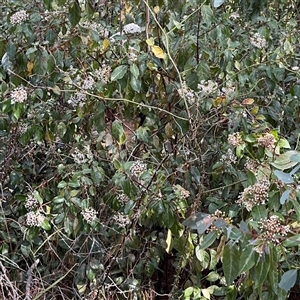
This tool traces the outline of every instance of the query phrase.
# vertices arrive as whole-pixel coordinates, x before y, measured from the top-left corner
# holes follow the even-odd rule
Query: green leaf
[[[278,286],[282,289],[286,291],[288,291],[295,285],[297,278],[297,270],[295,269],[287,271],[283,274],[279,283]]]
[[[136,130],[136,135],[138,139],[146,143],[148,142],[149,135],[148,132],[149,131],[151,130],[147,127],[141,126]]]
[[[216,8],[220,7],[225,1],[226,0],[213,0],[213,6]]]
[[[47,231],[51,230],[51,226],[48,220],[46,219],[45,218],[41,225],[42,228]]]
[[[119,145],[125,144],[124,143],[126,139],[126,136],[124,131],[122,123],[118,120],[115,120],[112,124],[112,135],[117,141]]]
[[[131,86],[133,90],[139,93],[141,90],[141,81],[139,77],[137,77],[131,76],[130,83]]]
[[[69,11],[69,16],[68,14],[69,20],[70,22],[72,27],[75,27],[79,22],[81,18],[81,10],[79,4],[77,0],[75,0],[72,6],[70,6]]]
[[[236,244],[231,241],[229,241],[225,246],[223,252],[223,269],[225,278],[227,285],[231,285],[236,278],[239,274],[239,252]]]
[[[254,221],[260,221],[261,219],[265,219],[267,216],[267,211],[265,206],[263,205],[257,205],[259,206],[254,206],[251,212],[252,216]]]
[[[207,280],[211,282],[214,282],[220,279],[220,276],[217,272],[213,271],[209,273],[206,277]]]
[[[298,246],[300,243],[300,234],[296,234],[298,235],[295,235],[286,239],[283,243],[283,246],[286,247],[291,247]]]
[[[288,173],[282,172],[284,171],[275,170],[274,173],[277,177],[278,179],[284,183],[289,184],[293,183],[294,181],[293,177]]]
[[[198,260],[200,261],[201,265],[204,269],[208,268],[210,259],[209,253],[202,249],[201,250],[199,246],[198,245],[195,249],[195,253]]]
[[[43,0],[45,6],[47,10],[50,10],[51,8],[51,4],[52,0]]]
[[[297,163],[297,162],[291,160],[291,157],[296,154],[299,154],[299,152],[294,150],[290,150],[278,156],[275,161],[270,164],[281,171],[294,167]]]
[[[282,205],[285,204],[286,200],[290,199],[289,198],[289,197],[291,190],[286,190],[286,192],[285,190],[283,194],[282,194],[280,198],[280,202]]]
[[[123,78],[127,71],[127,66],[123,65],[116,67],[111,74],[111,81],[115,81]]]
[[[230,285],[232,286],[229,286],[226,294],[226,300],[236,300],[237,298],[237,290],[235,286],[234,285]]]
[[[269,260],[270,270],[267,277],[268,277],[269,285],[273,292],[276,294],[278,293],[278,271],[277,252],[276,247],[272,246],[274,245],[269,244],[269,256],[270,262]]]
[[[243,272],[247,271],[252,268],[255,264],[256,258],[258,254],[257,253],[255,250],[253,245],[249,245],[244,248],[243,248],[241,256],[239,262],[239,274],[241,274]]]
[[[265,260],[261,260],[260,258],[255,268],[254,288],[256,289],[263,286],[265,283],[266,278],[268,274],[270,267],[269,261],[269,257],[270,256],[266,255]]]
[[[208,235],[203,235],[200,240],[200,249],[206,249],[213,244],[217,237],[217,235],[215,231],[212,231],[207,234]]]
[[[133,77],[138,78],[140,74],[139,69],[135,64],[131,64],[133,65],[130,65],[130,71]]]

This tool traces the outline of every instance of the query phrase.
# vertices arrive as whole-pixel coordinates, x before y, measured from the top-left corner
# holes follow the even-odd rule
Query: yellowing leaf
[[[256,115],[258,113],[259,109],[259,108],[260,107],[256,106],[252,108],[250,112],[251,112],[252,115]]]
[[[154,39],[152,38],[150,38],[146,40],[146,42],[149,46],[153,47],[151,46],[154,46]]]
[[[243,100],[242,103],[244,105],[250,105],[254,103],[254,99],[252,98],[247,98]]]
[[[226,103],[226,97],[222,96],[220,97],[215,98],[217,99],[212,100],[212,103],[214,107],[216,107],[220,105],[225,105]]]
[[[105,51],[109,46],[110,44],[110,41],[107,39],[104,39],[103,43],[103,47]]]
[[[155,14],[158,14],[159,10],[160,12],[160,7],[159,6],[155,6],[153,9],[153,12],[154,10]]]
[[[207,289],[202,289],[201,291],[203,295],[206,299],[211,299],[210,296],[209,290]]]
[[[34,64],[32,62],[28,61],[27,66],[27,70],[30,75],[32,72],[32,71]]]
[[[167,234],[167,238],[166,241],[167,245],[166,252],[169,253],[171,249],[172,235],[172,233],[170,229],[169,229]]]
[[[165,58],[165,54],[163,50],[158,46],[152,46],[151,49],[155,56],[159,58],[163,59]]]

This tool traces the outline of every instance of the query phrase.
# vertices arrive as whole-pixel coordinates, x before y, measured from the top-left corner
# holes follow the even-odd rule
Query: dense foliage
[[[300,203],[299,176],[300,163],[299,138],[300,111],[299,44],[300,6],[297,1],[223,0],[208,1],[128,0],[111,1],[69,0],[2,0],[1,5],[0,66],[0,195],[0,299],[287,299],[299,284]]]

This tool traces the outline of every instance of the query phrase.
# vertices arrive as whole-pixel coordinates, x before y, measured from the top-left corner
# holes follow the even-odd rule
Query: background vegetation
[[[206,1],[130,0],[125,1],[55,0],[34,1],[2,0],[0,6],[0,55],[2,59],[0,71],[0,164],[0,299],[277,299],[298,299],[300,226],[299,179],[300,160],[299,143],[300,88],[299,75],[299,36],[300,8],[299,1],[223,0]]]

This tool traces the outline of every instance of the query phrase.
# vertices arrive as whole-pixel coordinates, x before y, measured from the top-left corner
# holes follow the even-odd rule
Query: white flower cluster
[[[139,161],[135,161],[130,168],[130,171],[131,175],[132,175],[138,178],[147,170],[147,165],[144,163],[138,160]]]
[[[29,226],[35,226],[40,227],[44,221],[45,220],[45,216],[43,215],[38,211],[31,211],[27,213],[26,218],[26,224]]]
[[[106,65],[103,65],[102,68],[98,69],[94,72],[94,76],[104,84],[106,84],[110,79],[111,71],[111,67]]]
[[[228,140],[229,145],[231,145],[235,147],[239,146],[239,145],[243,144],[243,140],[239,132],[234,132],[236,133],[230,134],[229,133]]]
[[[89,145],[85,145],[83,151],[80,151],[77,147],[74,151],[71,155],[71,156],[74,160],[75,163],[79,165],[87,163],[91,163],[93,160],[93,154],[91,150]]]
[[[233,153],[231,149],[228,149],[226,154],[223,154],[221,158],[221,161],[225,163],[228,167],[229,166],[236,163],[237,162],[237,158]]]
[[[128,49],[128,53],[129,59],[131,62],[136,62],[137,60],[137,56],[138,58],[136,51],[136,49],[132,47],[129,47]]]
[[[29,18],[29,14],[24,10],[21,10],[15,13],[10,17],[10,21],[12,25],[15,25],[20,24],[27,20]]]
[[[122,228],[124,228],[131,223],[130,219],[129,219],[128,215],[124,215],[120,213],[117,214],[112,217],[112,218],[116,225],[117,225]]]
[[[184,96],[186,99],[191,105],[195,103],[197,98],[197,96],[195,92],[186,85],[186,82],[183,82],[182,86],[178,91],[179,96],[183,98]]]
[[[95,221],[97,217],[97,213],[95,209],[91,207],[87,208],[83,210],[82,210],[81,214],[84,220],[89,224],[90,224],[94,221]]]
[[[250,39],[251,44],[255,47],[261,49],[266,47],[267,46],[267,42],[265,38],[260,36],[260,34],[259,33],[255,33]]]
[[[245,207],[248,211],[251,211],[254,206],[262,204],[265,204],[266,199],[268,198],[268,194],[270,185],[270,183],[268,179],[263,179],[259,181],[258,181],[253,185],[246,188],[244,190],[239,196],[237,201],[235,202],[238,204]]]
[[[33,194],[29,194],[26,198],[25,207],[28,211],[33,210],[39,206],[39,202],[38,201],[34,196]]]
[[[71,96],[69,100],[67,102],[73,106],[73,107],[80,106],[78,107],[83,107],[83,106],[86,101],[87,97],[85,93],[81,92],[76,92],[75,94]]]
[[[272,151],[274,150],[276,141],[274,136],[272,134],[268,133],[267,133],[257,139],[259,145],[266,148],[270,151]]]
[[[201,80],[197,87],[198,87],[199,91],[206,95],[208,95],[212,93],[217,91],[218,87],[218,84],[215,82],[211,80]]]
[[[11,97],[11,104],[18,103],[22,103],[27,100],[27,98],[28,96],[26,91],[25,88],[22,87],[18,87],[12,91],[10,95]]]
[[[250,171],[254,173],[255,174],[256,174],[259,166],[259,164],[256,160],[252,159],[251,160],[248,156],[246,159],[245,168]]]
[[[130,200],[128,196],[126,194],[122,193],[120,195],[119,193],[117,197],[118,199],[121,203],[121,204],[125,204]]]
[[[233,84],[229,81],[227,81],[225,87],[224,85],[221,89],[222,93],[226,95],[227,96],[228,96],[233,93],[235,92],[235,88]]]
[[[282,238],[286,236],[290,230],[288,225],[282,225],[278,216],[274,215],[269,218],[263,219],[259,222],[258,222],[260,227],[259,227],[262,232],[261,236],[263,240],[270,241],[274,243],[276,245],[280,244]]]
[[[128,34],[140,33],[141,31],[141,27],[138,25],[134,23],[131,23],[126,25],[125,24],[124,29],[123,27],[125,33]]]
[[[82,86],[81,86],[84,90],[88,90],[93,88],[95,84],[95,81],[93,77],[92,76],[88,76],[83,82]]]

